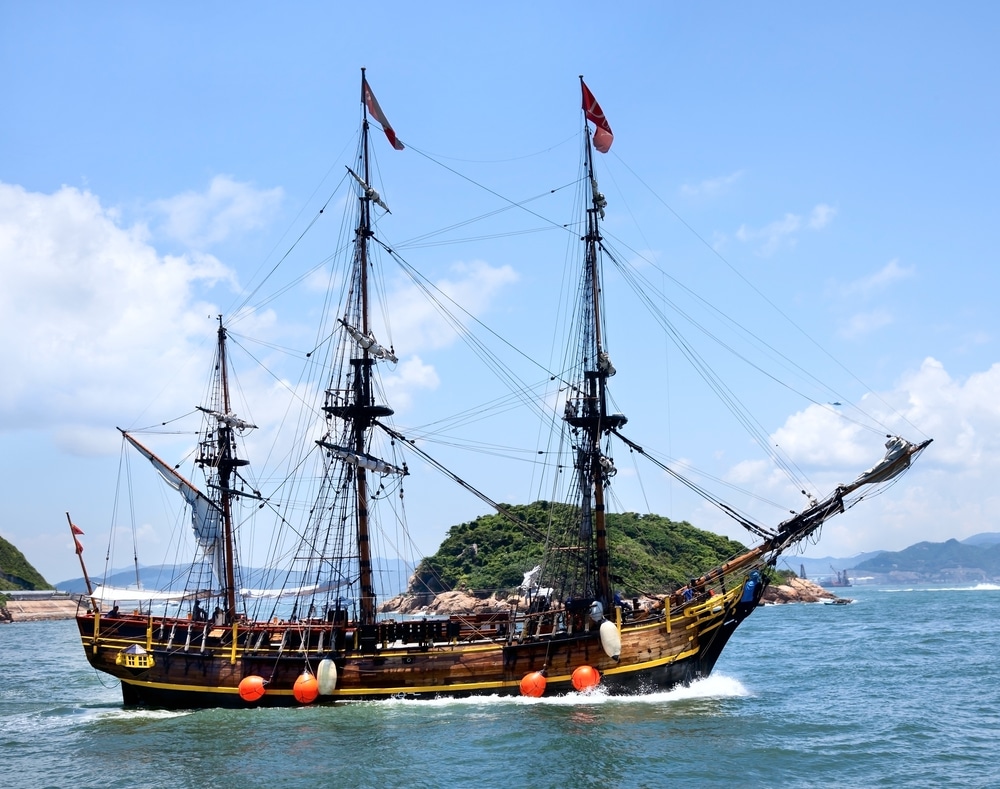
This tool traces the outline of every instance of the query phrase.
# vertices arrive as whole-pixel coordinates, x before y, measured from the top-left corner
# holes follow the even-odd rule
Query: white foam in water
[[[694,681],[688,686],[680,686],[668,691],[656,691],[633,695],[610,695],[600,686],[591,691],[582,693],[575,692],[562,695],[546,696],[537,698],[522,696],[479,696],[463,698],[443,697],[431,700],[396,699],[372,703],[379,704],[389,704],[431,706],[445,706],[458,705],[475,706],[499,704],[520,705],[578,706],[610,703],[617,704],[659,704],[694,699],[742,698],[752,695],[738,679],[720,674],[715,674],[703,679]]]
[[[116,709],[112,710],[103,710],[94,716],[95,719],[106,720],[154,720],[167,719],[186,716],[193,714],[193,710],[185,710],[181,711],[169,710],[129,709]]]
[[[982,591],[995,591],[1000,590],[1000,585],[992,583],[979,583],[972,586],[946,587],[915,587],[888,589],[879,589],[878,591],[884,593],[925,592],[959,592]]]

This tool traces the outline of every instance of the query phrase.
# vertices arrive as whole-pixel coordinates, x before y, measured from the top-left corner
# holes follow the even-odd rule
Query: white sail
[[[224,414],[223,413],[199,406],[197,406],[197,409],[216,418],[221,423],[238,430],[244,430],[257,429],[257,426],[240,418],[235,414],[230,413]]]
[[[353,176],[358,183],[363,189],[366,197],[374,202],[382,208],[388,213],[391,213],[384,201],[381,198],[378,192],[367,183],[356,173],[350,167],[346,167],[351,176]]]
[[[307,595],[314,595],[323,593],[338,588],[332,584],[313,584],[299,587],[266,589],[240,588],[240,595],[246,598],[260,599],[269,598],[297,597]]]
[[[316,441],[319,445],[330,451],[333,456],[341,459],[350,464],[375,472],[383,474],[392,474],[406,476],[406,471],[383,460],[363,453],[359,453],[347,448],[321,441]]]
[[[853,485],[870,484],[887,481],[899,475],[909,467],[912,453],[915,448],[911,443],[897,436],[889,436],[885,444],[886,453],[883,459],[877,464],[860,475]]]
[[[104,602],[112,601],[119,602],[178,602],[188,599],[203,599],[219,593],[207,592],[161,591],[132,588],[115,587],[100,584],[88,597]]]
[[[398,359],[390,350],[379,344],[371,334],[365,335],[358,329],[352,326],[342,319],[338,320],[357,343],[376,358],[385,359],[393,363],[397,363]]]
[[[129,443],[151,462],[153,466],[168,485],[179,493],[191,508],[192,528],[198,544],[203,550],[206,557],[211,559],[218,578],[223,578],[222,561],[222,551],[218,549],[222,537],[221,520],[221,512],[217,505],[161,459],[123,430],[123,435]]]

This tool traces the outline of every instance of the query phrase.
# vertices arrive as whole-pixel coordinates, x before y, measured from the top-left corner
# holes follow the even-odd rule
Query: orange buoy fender
[[[296,680],[293,687],[293,694],[296,700],[303,704],[308,704],[314,701],[319,694],[319,687],[317,679],[309,672],[305,670]]]
[[[257,701],[265,694],[266,690],[263,678],[257,675],[248,675],[241,680],[238,686],[240,698],[249,703]]]
[[[599,634],[603,651],[610,657],[616,661],[619,661],[621,650],[621,636],[618,627],[611,620],[606,620],[601,623],[599,630]]]
[[[331,695],[335,690],[338,677],[336,664],[330,658],[325,658],[318,663],[317,672],[318,691],[319,695]]]
[[[575,669],[572,675],[572,683],[576,690],[583,692],[590,690],[598,686],[600,682],[600,673],[595,669],[588,665],[583,665]]]
[[[530,697],[541,697],[544,693],[546,688],[547,680],[544,672],[540,671],[527,673],[520,682],[520,691],[522,695]]]

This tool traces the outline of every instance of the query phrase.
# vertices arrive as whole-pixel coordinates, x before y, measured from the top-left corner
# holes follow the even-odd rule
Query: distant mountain
[[[858,574],[881,574],[889,576],[915,575],[924,580],[988,580],[1000,578],[1000,540],[970,544],[952,539],[942,543],[921,542],[898,552],[884,552],[873,558],[859,564],[854,568]]]
[[[376,569],[375,576],[376,594],[382,599],[389,599],[399,594],[406,588],[414,566],[397,559],[373,559],[373,565]],[[157,565],[153,566],[140,566],[138,573],[138,583],[141,588],[170,590],[183,588],[188,567],[180,565]],[[136,568],[114,570],[106,579],[91,577],[92,584],[104,583],[114,587],[137,588]],[[86,594],[86,585],[83,576],[58,582],[56,586],[59,590],[74,593]],[[265,584],[266,571],[259,569],[244,570],[244,585],[253,588],[262,588]],[[303,580],[289,580],[289,585],[299,585]]]
[[[805,571],[806,577],[819,583],[836,579],[836,571],[850,571],[849,577],[855,581],[863,579],[868,582],[892,582],[896,580],[929,581],[975,581],[1000,579],[1000,567],[996,563],[998,555],[990,549],[1000,544],[1000,532],[987,532],[977,534],[960,541],[952,539],[942,543],[921,542],[897,552],[877,551],[858,554],[852,557],[836,557],[828,556],[820,558],[787,556],[782,558],[780,569],[790,569],[800,575]]]
[[[864,552],[851,557],[782,557],[779,569],[788,569],[820,584],[836,579],[836,571],[850,571],[849,576],[855,580],[862,576],[871,582],[891,582],[895,579],[917,580],[1000,580],[1000,533],[987,532],[974,535],[961,541],[951,540],[944,543],[919,543],[900,552],[878,551]],[[0,586],[27,589],[52,589],[16,548],[0,537]],[[415,567],[399,560],[375,560],[375,566],[385,569],[376,574],[376,591],[380,599],[387,600],[405,591]],[[159,565],[139,567],[139,584],[146,589],[181,588],[187,567]],[[130,568],[114,571],[105,581],[110,586],[136,587],[136,570]],[[83,577],[57,582],[56,589],[72,593],[86,593]],[[245,573],[246,585],[259,589],[264,574],[262,570],[251,570]],[[474,523],[455,528],[459,533]],[[675,542],[671,550],[679,550]]]
[[[38,590],[48,590],[52,588],[41,575],[15,546],[0,536],[0,589],[33,591]]]
[[[806,578],[821,584],[823,580],[836,578],[836,571],[849,570],[866,561],[883,553],[883,551],[862,552],[851,557],[837,557],[827,556],[819,558],[814,558],[802,556],[783,556],[780,561],[779,569],[790,569],[801,577],[804,568]]]
[[[974,535],[963,540],[961,542],[966,545],[984,545],[1000,543],[1000,533],[990,532],[985,532]]]

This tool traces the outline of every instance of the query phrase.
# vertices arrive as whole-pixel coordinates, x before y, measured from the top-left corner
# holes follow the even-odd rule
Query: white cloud
[[[836,215],[837,211],[836,209],[825,204],[820,204],[812,209],[808,223],[808,227],[814,230],[818,230],[823,228],[831,222]]]
[[[876,272],[859,278],[844,285],[836,285],[828,289],[831,296],[847,300],[853,306],[860,300],[869,300],[884,292],[896,283],[906,280],[914,275],[914,269],[901,266],[897,259],[893,259]],[[838,331],[841,337],[852,340],[862,338],[894,322],[894,315],[884,306],[865,311],[854,313],[843,322]]]
[[[412,402],[414,392],[419,389],[435,391],[440,383],[439,377],[434,367],[424,363],[418,356],[414,356],[401,362],[394,372],[384,376],[384,387],[387,394],[386,401],[392,403],[397,413],[405,413],[410,406]]]
[[[440,309],[454,314],[463,324],[468,321],[467,313],[480,318],[494,300],[499,290],[516,282],[519,276],[511,266],[494,267],[482,261],[468,263],[458,262],[452,266],[452,275],[435,283],[437,289],[446,296],[439,307],[432,303],[413,285],[402,288],[390,297],[390,302],[400,306],[392,311],[392,325],[393,337],[405,339],[406,348],[396,347],[401,354],[444,347],[454,342],[456,338],[455,330],[441,314]]]
[[[892,323],[893,319],[890,313],[884,309],[877,309],[868,312],[853,314],[839,330],[839,334],[846,339],[858,339]]]
[[[800,216],[788,213],[780,220],[772,222],[760,229],[754,229],[742,224],[735,234],[737,239],[746,243],[758,243],[758,253],[766,257],[772,254],[783,245],[795,245],[796,235],[803,224]]]
[[[756,246],[758,254],[765,257],[770,256],[783,247],[794,247],[802,230],[818,231],[828,225],[836,213],[836,209],[824,204],[818,204],[812,211],[808,219],[804,220],[800,215],[787,212],[783,218],[774,221],[761,228],[752,228],[745,224],[740,226],[735,235],[738,240]]]
[[[156,250],[144,225],[123,226],[118,212],[103,205],[94,194],[65,186],[53,195],[30,193],[20,187],[0,184],[0,262],[6,278],[0,293],[0,329],[5,340],[0,349],[0,366],[9,372],[0,383],[0,429],[49,431],[60,448],[73,454],[99,454],[117,447],[117,435],[107,426],[155,408],[155,419],[186,412],[192,407],[210,367],[217,307],[203,300],[210,287],[219,284],[235,287],[235,273],[213,256],[196,252],[166,256]],[[417,354],[454,343],[456,332],[412,285],[393,294],[392,327],[399,346],[400,364],[384,376],[395,406],[404,410],[415,392],[437,388],[439,374]],[[517,280],[514,269],[477,262],[457,264],[437,287],[476,317],[488,310],[499,291]],[[259,412],[251,416],[263,424],[281,417],[267,413],[269,397],[253,397],[275,384],[263,374],[250,372],[241,383]],[[240,324],[240,333],[275,322],[275,314],[265,311]],[[211,214],[217,202],[180,199],[161,204],[201,205]],[[208,227],[212,222],[201,223],[192,215],[190,227]]]
[[[731,186],[739,180],[743,176],[743,171],[737,171],[729,175],[714,178],[706,179],[696,184],[685,184],[681,186],[681,193],[686,196],[691,197],[713,197],[728,192]]]
[[[918,369],[905,375],[892,390],[864,397],[860,405],[883,429],[866,429],[854,418],[858,413],[845,404],[841,409],[815,405],[790,416],[770,438],[778,445],[822,496],[880,460],[886,433],[898,434],[917,442],[928,435],[935,439],[911,470],[882,495],[867,500],[824,525],[821,545],[807,550],[810,555],[854,556],[857,552],[881,549],[898,550],[921,541],[941,542],[953,537],[960,539],[981,532],[1000,531],[1000,498],[993,482],[1000,473],[1000,362],[963,380],[952,379],[941,362],[928,357]],[[796,485],[770,470],[769,465],[747,461],[733,466],[726,478],[767,499],[798,508],[806,504]],[[692,522],[747,540],[745,536],[707,508],[692,516]],[[759,517],[772,524],[786,515],[760,511]]]
[[[914,273],[915,269],[900,266],[898,259],[892,259],[882,268],[873,274],[858,279],[848,284],[844,289],[845,294],[851,296],[870,296],[875,292],[883,290],[893,283],[910,278]]]
[[[161,219],[163,233],[187,246],[198,249],[205,249],[234,235],[263,226],[270,214],[277,210],[283,198],[283,190],[279,188],[260,190],[247,183],[239,183],[229,176],[220,175],[213,178],[206,192],[188,192],[152,203],[151,208]]]
[[[0,385],[0,425],[7,428],[43,428],[61,425],[66,446],[82,452],[90,442],[84,433],[68,428],[83,429],[99,414],[106,424],[113,403],[116,413],[138,413],[191,358],[207,355],[202,340],[211,337],[210,320],[219,310],[196,299],[195,288],[233,280],[233,273],[211,255],[195,254],[165,257],[148,244],[145,226],[121,227],[117,212],[104,207],[94,194],[65,186],[53,195],[30,193],[20,187],[0,183],[0,265],[5,273],[4,287],[0,291],[0,330],[5,339],[0,349],[0,366],[8,372]]]

